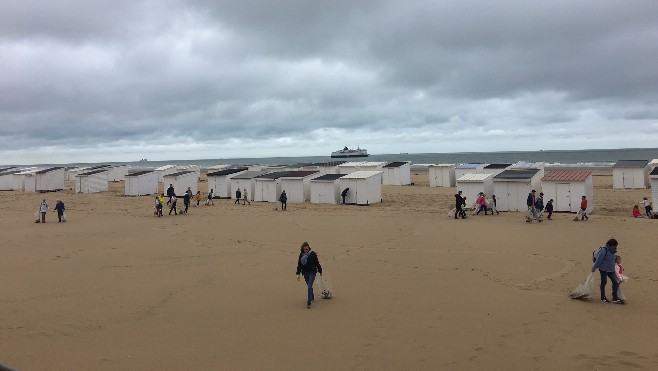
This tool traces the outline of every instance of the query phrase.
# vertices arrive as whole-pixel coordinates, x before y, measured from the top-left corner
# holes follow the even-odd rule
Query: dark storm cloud
[[[567,137],[568,128],[582,139],[609,140],[620,125],[646,128],[647,135],[655,135],[658,72],[654,65],[658,57],[658,3],[651,1],[622,2],[607,0],[594,3],[559,1],[542,3],[521,1],[492,2],[486,1],[348,1],[316,2],[300,0],[267,2],[251,0],[219,1],[71,1],[48,2],[5,0],[0,18],[0,147],[6,150],[50,146],[109,146],[141,148],[155,138],[212,145],[245,139],[265,146],[282,138],[317,141],[317,146],[335,147],[347,131],[357,141],[392,139],[383,147],[394,149],[396,141],[470,140],[471,135],[497,135],[524,138],[541,128],[557,137]]]

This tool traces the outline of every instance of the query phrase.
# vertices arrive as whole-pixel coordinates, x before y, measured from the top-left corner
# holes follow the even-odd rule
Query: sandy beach
[[[414,172],[414,187],[383,186],[383,203],[364,207],[336,205],[289,204],[286,212],[277,211],[273,203],[234,204],[234,200],[215,200],[215,206],[192,208],[188,215],[154,217],[152,197],[123,197],[123,182],[112,183],[109,193],[75,194],[70,190],[47,194],[0,192],[2,240],[0,247],[0,363],[21,370],[449,370],[570,370],[658,368],[658,351],[653,340],[658,331],[657,262],[658,221],[632,219],[631,206],[650,194],[650,190],[612,190],[612,176],[594,177],[596,209],[588,222],[573,222],[573,214],[557,213],[551,222],[526,224],[522,212],[455,220],[446,216],[454,201],[455,188],[428,188],[427,173]],[[567,294],[587,276],[592,265],[591,253],[611,237],[616,238],[629,282],[624,284],[628,305],[605,304],[595,300],[571,300]],[[335,298],[317,301],[306,310],[305,285],[295,280],[296,257],[304,240],[318,253],[326,275],[332,279]],[[53,208],[58,197],[66,203],[68,223],[57,223],[56,212],[48,213],[46,224],[33,224],[33,213],[44,196]]]

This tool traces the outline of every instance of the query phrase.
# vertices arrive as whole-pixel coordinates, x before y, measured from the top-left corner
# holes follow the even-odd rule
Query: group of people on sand
[[[546,211],[548,220],[552,220],[553,208],[553,199],[550,199],[544,206],[544,201],[543,197],[544,195],[541,191],[537,197],[536,190],[531,190],[527,197],[527,202],[528,212],[526,216],[526,222],[531,223],[535,220],[540,223],[543,221],[542,216],[542,212]]]
[[[638,204],[634,205],[632,212],[634,218],[646,218],[653,219],[654,215],[652,211],[652,202],[647,199],[647,197],[644,197],[642,201],[639,203],[644,207],[645,213],[643,215],[641,211]]]
[[[166,198],[164,194],[155,196],[154,211],[154,215],[161,217],[163,214],[163,210],[166,199],[166,204],[169,208],[169,216],[173,211],[174,215],[178,215],[178,211],[177,207],[178,197],[172,184],[171,183],[166,192]],[[201,192],[199,191],[194,195],[190,187],[189,187],[182,196],[183,200],[184,208],[181,212],[181,214],[188,214],[192,200],[194,200],[196,207],[199,207],[201,199]],[[212,188],[208,195],[208,199],[205,204],[206,206],[214,204],[213,198],[214,194]]]
[[[46,223],[46,215],[50,207],[46,199],[42,199],[35,217],[35,223]],[[63,201],[57,198],[56,204],[53,211],[57,212],[58,218],[58,222],[66,222],[65,210],[65,206]]]

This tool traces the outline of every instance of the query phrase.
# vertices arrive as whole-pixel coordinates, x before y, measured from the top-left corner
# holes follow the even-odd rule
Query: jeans
[[[615,272],[605,272],[600,270],[601,280],[600,289],[601,295],[601,299],[605,299],[605,288],[607,281],[608,276],[612,282],[612,289],[613,301],[619,299],[618,294],[619,282]]]
[[[304,279],[307,284],[308,288],[308,294],[307,303],[312,303],[310,302],[314,300],[313,285],[317,272],[307,272],[303,273]]]
[[[62,222],[62,217],[64,212],[61,210],[57,210],[58,217],[58,221],[61,222]]]
[[[41,223],[45,223],[46,212],[41,212]]]
[[[286,210],[286,202],[282,202],[282,210]]]

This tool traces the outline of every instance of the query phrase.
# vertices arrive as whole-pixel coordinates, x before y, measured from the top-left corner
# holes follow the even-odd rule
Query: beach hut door
[[[571,200],[570,183],[556,183],[556,205],[554,206],[556,211],[571,211]]]
[[[626,188],[634,188],[634,177],[632,172],[623,171],[622,173],[623,175],[623,187]]]

